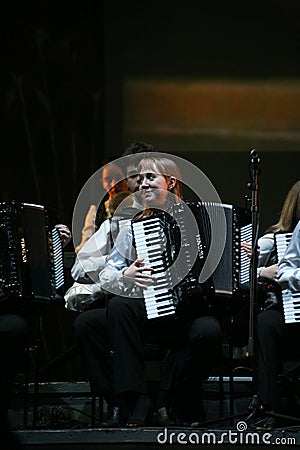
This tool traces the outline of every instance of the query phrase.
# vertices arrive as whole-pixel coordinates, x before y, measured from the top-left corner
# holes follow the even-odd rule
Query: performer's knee
[[[221,342],[222,334],[220,326],[218,322],[215,318],[211,317],[200,317],[193,322],[189,331],[189,341],[195,345],[199,344],[203,345],[204,344],[217,343]]]
[[[76,338],[79,339],[87,333],[90,327],[91,316],[88,312],[84,312],[78,316],[74,322],[73,326],[74,332]]]

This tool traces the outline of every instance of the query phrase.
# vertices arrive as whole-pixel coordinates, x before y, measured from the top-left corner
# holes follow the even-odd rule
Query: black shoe
[[[116,406],[108,408],[108,411],[106,420],[100,423],[100,428],[116,428],[120,427],[125,424],[123,423],[122,425],[120,410],[120,408]]]
[[[138,398],[134,407],[133,413],[132,413],[127,422],[127,427],[141,427],[145,426],[150,407],[150,398],[145,395],[140,395]]]
[[[273,417],[264,417],[264,418],[254,423],[253,426],[256,430],[272,430],[275,428],[276,424],[276,419]]]
[[[175,421],[171,419],[168,413],[168,411],[166,407],[162,407],[158,409],[157,409],[154,414],[154,421],[155,425],[160,426],[171,426],[175,424]]]

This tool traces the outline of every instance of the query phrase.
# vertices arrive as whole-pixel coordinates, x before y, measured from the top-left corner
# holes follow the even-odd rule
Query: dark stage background
[[[0,200],[17,200],[42,204],[57,209],[63,222],[71,228],[73,207],[83,185],[104,161],[119,156],[131,141],[137,139],[151,142],[164,152],[174,153],[195,163],[212,181],[224,202],[243,205],[249,179],[249,151],[255,147],[261,159],[260,192],[261,230],[277,220],[284,197],[292,184],[299,179],[300,107],[300,4],[297,0],[251,2],[167,1],[95,1],[80,2],[12,2],[1,10],[1,63],[0,80],[1,102],[1,161]],[[45,363],[72,343],[72,323],[76,315],[60,308],[45,317]],[[55,378],[81,377],[81,369],[68,371],[60,366],[55,374],[47,373]],[[169,84],[173,90],[172,104],[166,94]],[[195,89],[191,96],[188,87]],[[70,243],[67,250],[73,251]]]

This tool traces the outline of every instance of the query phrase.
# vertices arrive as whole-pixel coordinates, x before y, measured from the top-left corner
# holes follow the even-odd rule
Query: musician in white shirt
[[[297,262],[293,251],[288,251],[278,267],[275,242],[275,233],[285,233],[299,230],[299,225],[295,228],[300,218],[300,181],[297,181],[290,189],[284,202],[278,222],[267,230],[266,234],[259,239],[258,244],[259,248],[258,269],[258,294],[263,295],[261,284],[267,286],[265,298],[259,305],[261,311],[257,314],[256,333],[257,384],[259,399],[261,404],[263,416],[255,425],[257,429],[272,429],[276,424],[276,420],[273,416],[264,415],[264,411],[275,412],[281,412],[280,394],[278,381],[278,377],[282,370],[284,361],[287,357],[290,350],[296,350],[290,345],[300,334],[295,326],[286,325],[284,320],[280,285],[284,286],[287,282],[290,286],[296,286],[296,271],[293,265]]]
[[[95,232],[96,206],[92,205],[86,219],[82,234],[83,235],[81,244],[76,249],[77,255],[71,273],[74,283],[65,294],[65,307],[70,310],[77,311],[83,311],[87,308],[101,306],[105,300],[105,295],[102,291],[99,281],[99,272],[104,267],[106,259],[112,248],[117,235],[120,229],[125,223],[125,218],[130,219],[135,213],[141,209],[137,195],[133,196],[134,193],[139,190],[139,186],[137,182],[137,166],[144,153],[155,152],[159,151],[152,145],[141,141],[137,141],[130,144],[123,153],[126,163],[123,168],[127,178],[115,186],[114,185],[122,173],[122,168],[113,163],[111,163],[103,168],[102,177],[103,187],[109,191],[110,196],[106,203],[106,207],[108,218],[102,222],[99,229]],[[127,190],[120,190],[121,187]]]
[[[147,320],[145,306],[142,296],[142,289],[156,282],[152,267],[145,266],[143,260],[136,257],[132,239],[131,226],[127,225],[118,235],[115,245],[99,278],[102,289],[117,295],[109,300],[106,312],[106,320],[101,316],[89,311],[77,319],[76,335],[79,343],[84,351],[90,370],[92,384],[106,392],[112,391],[116,394],[110,426],[118,426],[126,424],[130,426],[140,426],[145,424],[143,410],[149,406],[145,392],[144,353],[144,341],[148,334],[171,333],[177,344],[170,353],[171,376],[164,378],[162,391],[170,392],[176,383],[186,382],[194,377],[200,391],[201,375],[205,377],[211,366],[220,356],[221,346],[221,328],[216,318],[208,314],[187,315],[183,318],[168,317],[160,324]],[[168,158],[151,155],[141,161],[139,168],[140,191],[145,203],[145,214],[150,216],[154,208],[165,208],[168,202],[180,201],[181,197],[180,173],[175,163]],[[191,403],[198,393],[191,381],[190,398],[186,398],[186,402]],[[109,359],[105,353],[108,341],[114,356]],[[184,418],[191,422],[201,420],[199,416]]]

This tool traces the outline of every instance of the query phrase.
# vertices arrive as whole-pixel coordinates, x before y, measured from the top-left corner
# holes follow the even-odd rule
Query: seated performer
[[[143,299],[143,290],[156,284],[156,278],[153,267],[145,266],[144,261],[136,257],[131,226],[129,223],[122,228],[117,238],[113,249],[99,278],[102,289],[114,296],[109,301],[106,310],[87,311],[76,319],[75,326],[76,337],[85,359],[85,364],[88,370],[92,389],[96,392],[103,394],[109,405],[109,413],[106,426],[144,426],[149,400],[146,394],[144,366],[144,345],[148,336],[169,337],[172,345],[166,363],[166,370],[163,376],[159,402],[159,407],[164,424],[170,403],[169,393],[181,393],[184,387],[190,387],[189,397],[185,399],[187,405],[183,417],[178,418],[177,424],[201,421],[201,405],[191,406],[201,390],[202,378],[206,376],[211,366],[217,361],[221,351],[221,330],[218,321],[205,309],[205,292],[197,291],[197,298],[192,298],[187,302],[181,301],[181,313],[160,319],[148,320]],[[139,163],[139,192],[143,200],[144,210],[140,217],[155,216],[157,210],[168,208],[173,203],[181,200],[181,186],[179,169],[171,159],[150,154]]]
[[[293,342],[298,331],[298,325],[286,325],[284,321],[281,290],[278,280],[278,265],[275,242],[275,234],[292,232],[300,218],[300,181],[297,181],[288,192],[278,222],[270,227],[258,241],[258,305],[259,309],[256,326],[257,342],[256,356],[257,360],[257,385],[259,398],[264,411],[275,412],[281,412],[280,393],[278,377],[283,367],[283,361],[289,356],[291,348],[289,342]],[[267,416],[262,418],[256,424],[257,429],[272,429],[276,424],[275,418]],[[234,318],[233,328],[248,330],[246,322],[245,327],[241,327],[241,321],[249,320],[246,313],[243,317],[239,316]],[[246,343],[246,335],[244,338]]]
[[[144,153],[159,151],[152,145],[141,141],[137,141],[129,145],[122,154],[126,157],[123,163],[123,168],[126,178],[122,182],[118,182],[116,188],[113,184],[123,175],[122,168],[115,163],[108,163],[113,168],[103,167],[102,180],[103,186],[107,188],[111,194],[109,198],[105,203],[108,218],[102,222],[97,232],[95,225],[96,208],[93,204],[86,218],[86,225],[82,232],[82,242],[77,248],[77,256],[74,264],[71,270],[71,275],[74,281],[72,285],[65,294],[65,305],[67,309],[78,311],[82,311],[90,307],[94,308],[103,305],[105,297],[99,284],[99,272],[104,266],[107,256],[112,248],[120,227],[126,218],[130,219],[140,208],[135,197],[129,195],[139,190],[139,186],[137,180],[138,171],[137,166]],[[127,190],[120,191],[121,187]]]

